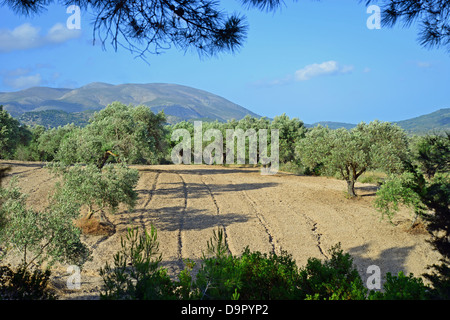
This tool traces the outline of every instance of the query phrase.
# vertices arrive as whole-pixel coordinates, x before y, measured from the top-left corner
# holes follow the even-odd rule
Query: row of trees
[[[388,122],[374,121],[368,124],[362,122],[351,130],[341,129],[334,130],[319,126],[308,130],[299,119],[283,114],[272,119],[246,117],[240,120],[231,120],[225,123],[219,122],[203,122],[201,128],[203,150],[212,140],[204,134],[212,129],[218,131],[225,137],[228,129],[247,131],[264,129],[269,132],[275,128],[279,133],[279,161],[282,169],[304,174],[320,174],[336,176],[346,181],[348,194],[352,197],[356,196],[354,184],[362,174],[371,170],[380,170],[388,174],[401,174],[409,169],[415,157],[421,161],[424,174],[429,178],[436,172],[448,167],[446,139],[441,136],[434,136],[423,138],[409,138],[401,128]],[[0,107],[0,134],[1,158],[37,161],[56,161],[65,164],[83,163],[96,164],[99,168],[109,162],[123,162],[129,164],[158,164],[171,162],[171,151],[181,140],[171,134],[181,128],[190,134],[192,146],[189,163],[193,163],[193,157],[195,128],[193,123],[185,121],[172,125],[166,125],[163,111],[156,115],[144,106],[126,106],[116,101],[94,115],[87,126],[80,127],[70,124],[58,128],[46,129],[40,125],[30,128],[22,126]],[[249,163],[249,139],[247,135],[245,147],[246,163]],[[427,152],[434,152],[432,159],[426,159],[422,156]],[[428,151],[424,149],[432,146],[434,150]]]
[[[164,113],[154,114],[145,106],[132,107],[116,102],[95,114],[88,125],[84,127],[77,127],[71,124],[56,128],[45,130],[41,125],[30,128],[24,128],[4,111],[1,116],[5,124],[2,130],[6,132],[0,138],[0,143],[4,146],[1,156],[23,160],[46,161],[57,161],[65,164],[82,163],[93,163],[100,167],[109,162],[117,162],[151,164],[171,162],[171,151],[180,140],[172,139],[172,133],[179,129],[184,129],[191,135],[192,151],[195,131],[194,123],[185,121],[172,125],[166,125]],[[290,118],[284,114],[272,119],[246,117],[238,121],[234,120],[223,123],[217,121],[202,123],[203,147],[212,142],[203,135],[211,129],[218,130],[224,138],[228,129],[245,131],[265,129],[269,132],[276,128],[279,133],[279,162],[282,169],[305,173],[335,175],[347,181],[349,196],[356,196],[354,185],[358,178],[365,172],[372,170],[381,170],[391,173],[398,173],[402,171],[409,152],[407,135],[403,130],[393,124],[375,121],[368,124],[362,123],[352,130],[339,129],[333,130],[319,126],[312,129],[305,128],[303,122],[296,118]],[[246,142],[246,163],[249,163],[249,136]]]

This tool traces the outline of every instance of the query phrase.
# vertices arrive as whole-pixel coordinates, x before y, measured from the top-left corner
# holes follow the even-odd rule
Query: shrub
[[[125,239],[121,238],[121,245],[122,249],[114,255],[114,265],[113,267],[106,263],[105,267],[99,270],[104,282],[104,293],[101,293],[101,299],[110,300],[108,299],[141,300],[169,299],[174,297],[174,286],[165,269],[158,267],[162,257],[159,253],[159,244],[157,241],[157,235],[156,230],[153,225],[149,234],[146,230],[143,234],[139,234],[137,230],[129,228]]]
[[[23,263],[15,271],[9,266],[0,266],[0,300],[44,300],[55,299],[56,297],[54,290],[50,289],[48,285],[51,273],[48,269],[44,271],[37,269],[32,272],[31,273]]]
[[[172,281],[164,268],[158,266],[161,261],[156,234],[156,229],[152,226],[150,233],[145,232],[139,236],[136,230],[129,229],[126,240],[122,240],[122,249],[114,257],[114,266],[107,265],[99,271],[104,281],[104,291],[101,295],[101,299],[168,299],[237,300],[296,300],[365,300],[424,299],[430,296],[430,288],[424,285],[421,279],[412,275],[406,276],[401,272],[396,277],[388,273],[383,292],[370,291],[364,287],[362,279],[353,264],[353,260],[348,253],[344,253],[339,244],[330,249],[330,258],[323,262],[316,258],[310,258],[305,266],[299,269],[290,255],[283,251],[280,255],[262,253],[257,251],[253,252],[246,248],[240,256],[233,256],[229,251],[223,235],[223,231],[219,229],[207,243],[207,250],[202,259],[200,268],[194,280],[192,273],[194,262],[187,260],[185,269],[178,274],[178,281]]]
[[[298,277],[298,270],[296,265],[291,256],[284,252],[279,255],[272,253],[268,254],[259,252],[251,252],[247,246],[240,257],[231,256],[223,237],[223,231],[219,230],[208,243],[208,252],[213,255],[209,258],[204,256],[201,269],[198,273],[195,285],[202,294],[202,298],[207,299],[229,299],[238,295],[240,299],[246,300],[293,299],[298,295],[297,285]]]
[[[396,277],[389,273],[386,274],[386,281],[383,286],[385,292],[376,292],[371,294],[370,298],[380,300],[423,300],[427,298],[427,293],[429,288],[425,286],[421,278],[417,278],[410,274],[407,277],[401,270]]]
[[[339,244],[330,249],[331,258],[323,262],[316,258],[310,258],[305,266],[300,271],[300,280],[299,285],[302,292],[302,296],[306,299],[319,300],[358,300],[365,299],[368,291],[364,286],[359,274],[353,265],[353,260],[348,253],[344,253]]]

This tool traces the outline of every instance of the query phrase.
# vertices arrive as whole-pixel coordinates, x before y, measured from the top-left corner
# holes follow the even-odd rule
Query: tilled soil
[[[81,289],[69,290],[66,283],[71,274],[66,265],[57,265],[54,269],[53,285],[58,289],[61,299],[97,299],[103,283],[98,271],[107,261],[111,264],[115,253],[120,249],[120,240],[130,226],[150,229],[151,224],[156,227],[163,260],[162,265],[168,269],[171,275],[176,275],[184,267],[183,260],[188,259],[199,262],[210,238],[218,227],[222,228],[231,253],[238,256],[247,246],[252,250],[279,253],[283,250],[291,254],[299,267],[304,266],[310,257],[329,259],[329,249],[340,242],[343,251],[350,253],[364,281],[372,274],[366,271],[370,265],[379,266],[382,276],[389,272],[396,274],[401,271],[419,276],[428,271],[426,267],[439,261],[440,255],[425,241],[430,238],[424,228],[410,229],[412,215],[406,208],[396,215],[393,223],[380,219],[380,213],[375,210],[372,204],[375,197],[376,185],[356,183],[357,199],[348,199],[345,195],[346,185],[344,181],[323,177],[299,176],[280,172],[275,175],[261,175],[258,168],[238,168],[202,165],[161,165],[157,166],[132,166],[140,171],[140,179],[137,188],[139,199],[133,212],[121,207],[117,214],[107,217],[115,226],[115,233],[109,236],[101,235],[87,235],[82,238],[93,249],[93,259],[84,265],[81,274]],[[48,204],[47,196],[53,189],[55,180],[40,163],[12,161],[0,161],[0,165],[12,165],[8,178],[16,175],[23,192],[29,194],[28,203],[37,210]]]

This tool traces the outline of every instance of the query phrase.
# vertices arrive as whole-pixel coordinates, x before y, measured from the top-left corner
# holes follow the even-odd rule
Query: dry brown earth
[[[425,231],[408,229],[411,218],[409,211],[404,209],[395,217],[394,224],[380,219],[380,215],[372,206],[376,189],[375,185],[356,183],[356,191],[359,196],[355,199],[347,199],[344,192],[346,187],[344,181],[323,177],[298,176],[280,172],[275,175],[261,175],[257,168],[229,168],[218,166],[206,166],[163,165],[159,166],[132,166],[139,170],[140,178],[137,188],[139,200],[134,212],[129,212],[123,208],[109,219],[116,225],[116,232],[111,236],[84,236],[84,240],[93,250],[93,260],[86,263],[81,274],[82,284],[80,290],[66,290],[66,284],[69,274],[65,265],[55,267],[53,283],[63,295],[62,299],[96,299],[102,283],[97,271],[120,249],[120,239],[129,227],[134,226],[149,228],[152,223],[156,227],[163,257],[163,266],[168,268],[171,274],[177,274],[186,258],[199,262],[208,241],[217,227],[223,227],[232,254],[239,255],[247,245],[252,250],[267,252],[284,250],[291,254],[299,266],[304,266],[310,257],[326,259],[332,246],[340,242],[343,250],[351,254],[364,282],[370,274],[365,272],[370,265],[377,265],[383,274],[403,271],[418,276],[427,271],[426,267],[438,261],[440,257],[426,241],[429,237]],[[9,176],[17,176],[23,191],[29,194],[29,204],[37,209],[44,207],[55,182],[41,163],[0,161],[13,166]]]

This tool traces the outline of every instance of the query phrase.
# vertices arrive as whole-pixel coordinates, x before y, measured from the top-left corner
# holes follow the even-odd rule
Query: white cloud
[[[418,61],[417,64],[418,67],[421,68],[430,68],[432,66],[431,62],[423,61]]]
[[[305,66],[305,67],[295,72],[295,80],[300,81],[304,81],[309,80],[316,77],[328,75],[345,74],[350,72],[353,70],[353,66],[341,66],[338,62],[334,61],[327,61],[322,63],[318,64],[317,63]]]
[[[71,31],[59,23],[55,24],[48,32],[46,35],[41,35],[39,27],[32,26],[30,23],[25,23],[11,30],[7,29],[0,29],[0,52],[9,52],[19,50],[25,50],[45,46],[45,45],[62,43],[71,39],[77,38],[81,35],[81,31],[76,29]]]
[[[66,41],[71,39],[78,38],[80,35],[80,31],[77,29],[69,29],[61,23],[57,23],[51,28],[45,38],[45,40],[49,43],[62,43]]]
[[[352,65],[341,65],[335,61],[327,61],[319,64],[317,63],[308,65],[303,68],[296,71],[292,74],[290,74],[282,78],[271,80],[262,80],[252,83],[251,85],[259,87],[269,87],[290,84],[295,82],[306,81],[316,77],[332,75],[345,74],[352,72],[354,68]],[[370,69],[366,69],[365,72],[371,71]]]
[[[6,78],[3,80],[4,84],[5,84],[15,89],[20,89],[37,86],[41,85],[42,81],[42,78],[40,74],[37,74],[33,75],[25,75],[13,78]]]

